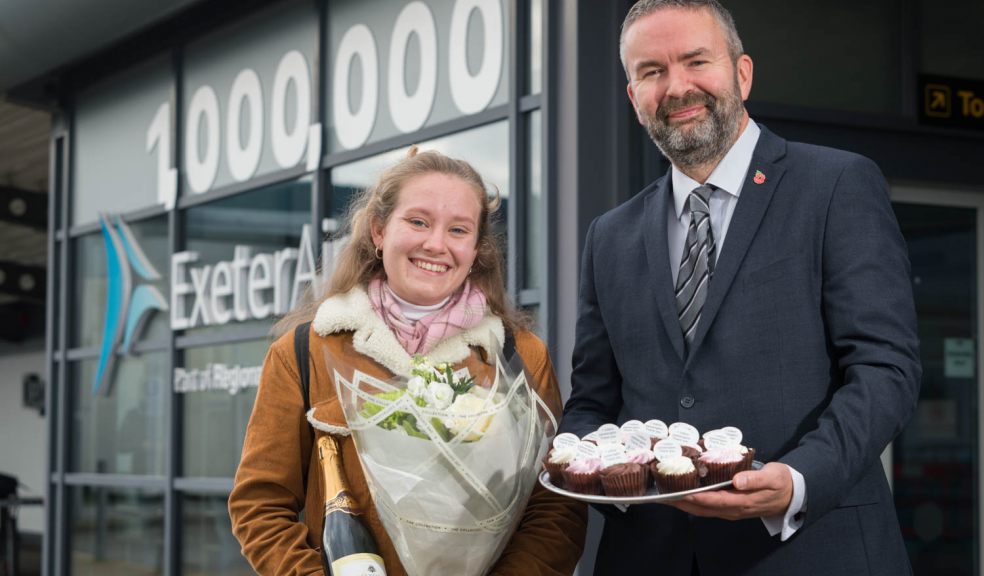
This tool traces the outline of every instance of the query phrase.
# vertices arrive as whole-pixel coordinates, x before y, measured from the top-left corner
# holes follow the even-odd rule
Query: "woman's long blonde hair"
[[[313,318],[322,301],[332,296],[346,293],[357,286],[366,287],[373,278],[385,275],[382,260],[376,257],[376,248],[371,235],[372,221],[379,222],[383,227],[387,224],[399,199],[399,194],[406,182],[418,176],[433,173],[438,173],[460,178],[474,190],[481,207],[477,243],[477,254],[468,279],[485,294],[490,312],[502,319],[508,329],[515,331],[529,328],[530,322],[526,315],[514,307],[506,293],[499,234],[493,232],[493,218],[500,205],[498,193],[493,197],[489,196],[481,177],[469,163],[432,151],[418,152],[417,146],[412,146],[404,159],[382,172],[376,183],[359,193],[349,206],[343,233],[348,235],[348,240],[336,262],[327,289],[321,297],[314,296],[310,289],[297,307],[276,323],[273,329],[274,335],[280,335]]]

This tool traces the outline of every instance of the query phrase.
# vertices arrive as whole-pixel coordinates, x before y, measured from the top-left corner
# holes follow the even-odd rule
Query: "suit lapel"
[[[676,309],[670,259],[667,246],[668,231],[667,226],[671,192],[670,187],[671,178],[668,174],[645,199],[644,232],[645,249],[657,302],[657,308],[668,336],[678,356],[683,360],[684,356],[684,341]]]
[[[724,244],[716,264],[713,277],[710,283],[707,297],[688,357],[688,363],[703,341],[715,318],[760,225],[776,188],[785,170],[777,161],[785,154],[786,142],[763,127],[762,131],[728,229]],[[764,181],[756,182],[755,177],[758,171],[762,173]]]

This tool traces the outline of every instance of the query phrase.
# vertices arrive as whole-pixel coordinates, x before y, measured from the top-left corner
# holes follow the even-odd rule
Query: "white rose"
[[[456,435],[472,425],[472,421],[478,420],[464,440],[469,441],[476,441],[488,430],[494,415],[472,416],[486,407],[486,400],[472,394],[466,394],[457,397],[447,411],[449,417],[443,418],[443,423],[452,433]]]
[[[414,376],[407,382],[407,391],[411,397],[416,398],[422,397],[425,393],[427,387],[427,383],[425,379],[419,376]]]
[[[451,404],[454,394],[453,389],[447,384],[440,382],[431,382],[424,393],[424,398],[428,406],[440,410],[448,408]]]

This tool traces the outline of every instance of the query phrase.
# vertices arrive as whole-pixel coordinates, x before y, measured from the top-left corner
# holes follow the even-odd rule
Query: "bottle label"
[[[366,553],[357,553],[342,557],[332,562],[331,567],[333,576],[385,576],[386,574],[382,558],[376,554]]]
[[[325,504],[325,511],[326,515],[333,512],[338,511],[352,515],[360,515],[361,513],[357,503],[345,490],[338,492],[336,496],[329,500]]]

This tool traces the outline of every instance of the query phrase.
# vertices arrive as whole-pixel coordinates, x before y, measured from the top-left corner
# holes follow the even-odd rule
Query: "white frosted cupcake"
[[[548,472],[550,478],[550,482],[555,486],[563,488],[564,484],[563,471],[567,468],[570,463],[574,461],[577,453],[576,447],[564,447],[562,448],[554,448],[547,454],[543,460],[544,469]]]
[[[661,493],[678,492],[698,488],[700,482],[697,469],[692,459],[682,455],[651,462],[651,470],[655,477],[656,485]]]

